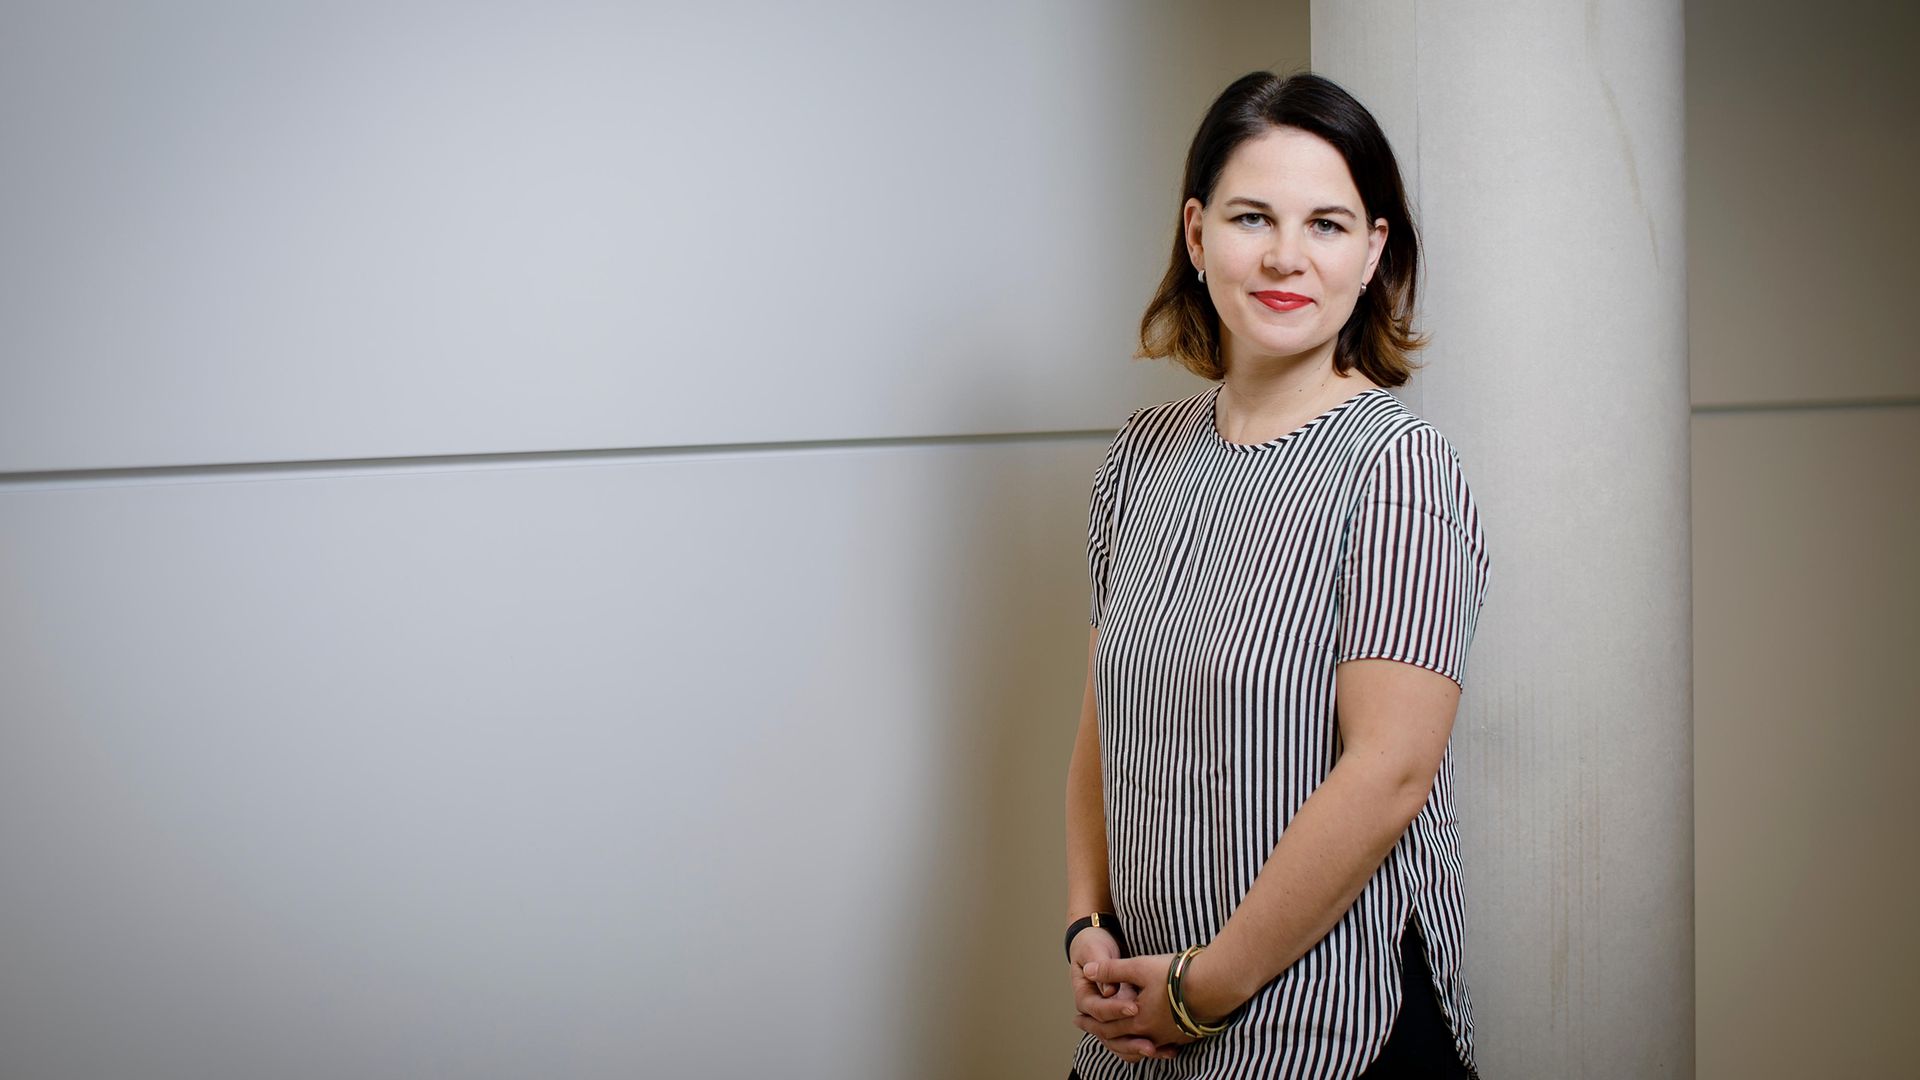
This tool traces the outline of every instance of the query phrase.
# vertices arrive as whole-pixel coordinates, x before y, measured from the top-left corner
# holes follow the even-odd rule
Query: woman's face
[[[1231,153],[1207,207],[1190,198],[1183,209],[1187,247],[1196,269],[1204,269],[1206,286],[1221,320],[1223,361],[1229,372],[1267,360],[1306,358],[1330,363],[1337,337],[1356,305],[1362,283],[1371,278],[1388,234],[1385,218],[1366,224],[1362,203],[1343,156],[1326,140],[1297,128],[1279,127],[1244,142]]]

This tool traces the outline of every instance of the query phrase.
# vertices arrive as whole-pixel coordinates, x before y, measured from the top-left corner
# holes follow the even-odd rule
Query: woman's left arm
[[[1352,519],[1339,577],[1339,623],[1334,636],[1336,714],[1343,754],[1287,825],[1244,899],[1183,977],[1182,996],[1202,1023],[1226,1016],[1313,948],[1344,916],[1425,804],[1444,757],[1462,691],[1457,678],[1464,669],[1491,567],[1474,502],[1451,445],[1433,428],[1421,426],[1392,441],[1373,464],[1362,504]],[[1141,986],[1140,1013],[1128,1019],[1155,1034],[1178,1035],[1164,1001],[1168,961],[1165,955],[1104,962],[1089,977]]]
[[[1216,937],[1183,974],[1182,997],[1200,1022],[1215,1021],[1232,1012],[1319,942],[1346,913],[1426,802],[1445,752],[1462,690],[1449,676],[1400,661],[1370,658],[1345,661],[1336,667],[1336,711],[1344,748],[1341,758],[1292,819],[1244,899]],[[1174,1029],[1164,999],[1166,956],[1111,961],[1095,976],[1107,981],[1124,980],[1143,986],[1141,1015],[1116,1022],[1082,1027],[1103,1035],[1143,1033],[1169,1043]]]

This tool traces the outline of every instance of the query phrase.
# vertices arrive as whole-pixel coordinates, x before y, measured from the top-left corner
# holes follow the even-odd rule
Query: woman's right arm
[[[1097,715],[1092,665],[1099,629],[1090,628],[1087,675],[1080,718],[1068,772],[1066,797],[1067,905],[1066,923],[1091,913],[1113,911],[1110,891]]]
[[[1068,772],[1066,805],[1068,900],[1067,923],[1094,912],[1112,912],[1096,701],[1093,670],[1098,628],[1090,629],[1087,678],[1078,730]],[[1103,929],[1088,927],[1075,936],[1071,945],[1070,982],[1078,1011],[1105,1022],[1137,1014],[1137,989],[1125,984],[1093,983],[1079,971],[1085,963],[1120,958],[1118,942]],[[1102,1040],[1113,1054],[1130,1063],[1148,1057],[1167,1059],[1176,1055],[1175,1047],[1159,1047],[1144,1037],[1124,1036]]]

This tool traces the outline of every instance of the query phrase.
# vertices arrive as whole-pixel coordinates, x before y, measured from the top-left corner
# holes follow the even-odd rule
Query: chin
[[[1250,339],[1253,352],[1262,357],[1286,359],[1311,353],[1327,344],[1327,339],[1312,340],[1300,338],[1288,339]]]

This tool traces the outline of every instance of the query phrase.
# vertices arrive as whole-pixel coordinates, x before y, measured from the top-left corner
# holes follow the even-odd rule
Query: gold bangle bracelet
[[[1203,950],[1204,946],[1195,945],[1186,949],[1171,962],[1168,969],[1167,988],[1170,1010],[1177,1027],[1184,1033],[1196,1039],[1220,1033],[1229,1027],[1226,1023],[1210,1025],[1200,1023],[1190,1013],[1182,997],[1181,985],[1184,974],[1193,959]]]

